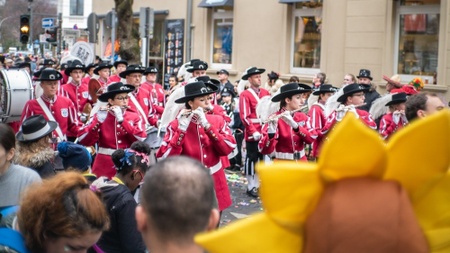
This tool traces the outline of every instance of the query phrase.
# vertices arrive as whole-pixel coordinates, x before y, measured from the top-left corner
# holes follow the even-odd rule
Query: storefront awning
[[[209,8],[214,7],[229,6],[233,6],[234,4],[234,0],[202,0],[202,1],[198,6],[198,7]]]
[[[283,3],[287,4],[291,3],[304,2],[310,2],[310,0],[279,0],[279,3]]]

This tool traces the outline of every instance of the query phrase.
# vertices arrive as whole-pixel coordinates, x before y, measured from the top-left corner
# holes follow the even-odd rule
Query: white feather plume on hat
[[[178,69],[177,77],[179,78],[181,77],[186,81],[190,79],[192,75],[191,73],[187,72],[187,66],[190,66],[191,62],[190,61],[185,63],[180,67],[179,71]]]
[[[266,121],[269,117],[270,116],[278,111],[280,107],[280,102],[272,102],[271,100],[272,96],[263,96],[265,97],[261,98],[257,105],[256,110],[258,117],[260,118],[262,122]],[[279,90],[273,95],[274,96],[278,94],[279,94]]]
[[[344,94],[343,88],[340,88],[339,90],[330,97],[328,98],[326,103],[324,113],[325,111],[325,116],[328,117],[332,112],[336,110],[341,103],[337,101],[338,98]]]
[[[319,95],[316,95],[310,94],[310,96],[309,96],[307,101],[308,109],[310,109],[317,101],[318,103]]]
[[[176,118],[178,114],[185,106],[183,103],[179,104],[175,103],[175,99],[176,100],[185,96],[185,90],[183,85],[182,87],[175,89],[170,95],[167,100],[163,113],[161,117],[161,121],[159,127],[159,132],[163,131],[164,132],[167,127],[171,121],[172,121]]]
[[[392,100],[392,95],[394,94],[387,94],[373,101],[369,113],[372,115],[373,119],[377,119],[385,114],[389,112],[389,107],[385,104]]]
[[[245,87],[249,84],[248,80],[242,80],[242,78],[239,82],[237,89],[239,95],[246,89]]]

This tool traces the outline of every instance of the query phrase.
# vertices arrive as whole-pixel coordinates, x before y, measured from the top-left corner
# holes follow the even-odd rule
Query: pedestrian
[[[371,71],[367,69],[361,69],[358,76],[357,75],[358,81],[358,83],[367,89],[367,92],[365,92],[365,105],[362,105],[359,109],[369,112],[373,102],[377,99],[381,97],[379,93],[376,90],[376,85],[372,83],[373,77],[371,77]]]
[[[202,253],[205,251],[194,242],[194,236],[199,233],[214,230],[217,226],[219,219],[219,212],[214,206],[215,199],[214,192],[214,183],[208,170],[197,160],[182,156],[174,156],[159,162],[153,166],[146,175],[142,189],[141,198],[141,204],[136,209],[136,220],[140,231],[148,248],[149,252],[194,253]]]
[[[63,167],[67,171],[75,171],[79,172],[87,179],[90,184],[97,179],[96,175],[91,173],[92,157],[90,150],[94,148],[89,146],[89,149],[81,145],[75,143],[69,142],[60,142],[57,147],[58,155],[62,160]]]
[[[339,88],[333,86],[329,84],[324,84],[314,91],[313,90],[311,98],[316,98],[317,96],[317,100],[311,105],[309,110],[308,115],[310,119],[311,127],[316,131],[317,137],[312,144],[312,150],[311,157],[315,160],[317,160],[319,156],[322,143],[325,137],[321,135],[321,129],[325,126],[327,119],[325,112],[325,106],[328,100]]]
[[[319,87],[325,83],[326,79],[326,74],[324,72],[320,72],[315,74],[312,80],[312,88],[315,89],[319,88]]]
[[[50,143],[52,143],[52,132],[57,128],[57,123],[53,121],[48,121],[41,115],[35,115],[26,119],[23,123],[21,129],[17,134],[17,153],[15,163],[35,170],[43,179],[51,177],[55,175],[55,167],[54,163],[55,157],[55,152],[52,148]]]
[[[405,114],[407,119],[410,123],[415,120],[426,117],[439,111],[447,108],[440,98],[434,93],[423,92],[410,96],[405,104]]]
[[[230,94],[233,98],[235,97],[234,88],[228,78],[229,78],[229,73],[227,70],[223,69],[220,70],[215,73],[218,75],[219,85],[216,98],[218,104],[221,104],[222,100],[222,93],[226,92]]]
[[[139,140],[143,141],[146,137],[145,127],[143,122],[138,114],[128,109],[128,93],[136,89],[131,85],[126,85],[120,83],[114,83],[109,85],[104,93],[99,96],[99,101],[107,103],[106,107],[99,110],[93,117],[91,121],[80,130],[79,143],[86,146],[92,146],[98,143],[98,151],[92,168],[92,172],[99,177],[104,176],[110,178],[115,175],[114,165],[111,159],[112,153],[117,149],[122,149],[129,148],[134,141]]]
[[[268,73],[268,81],[265,83],[264,88],[264,89],[268,90],[271,95],[274,95],[279,89],[282,85],[284,85],[283,81],[278,77],[280,77],[279,73],[277,73],[273,71],[270,72],[272,73]]]
[[[262,97],[270,95],[268,91],[260,87],[261,85],[261,75],[266,70],[254,67],[251,67],[247,69],[242,77],[243,80],[248,81],[250,87],[240,93],[239,107],[240,117],[245,128],[244,136],[246,149],[245,167],[244,168],[248,183],[247,188],[247,194],[252,197],[258,198],[259,180],[255,170],[255,166],[258,161],[262,160],[263,156],[258,150],[258,143],[262,136],[261,131],[262,125],[256,111],[256,107]]]
[[[232,204],[231,199],[224,171],[224,166],[221,161],[221,157],[227,157],[234,149],[236,145],[235,141],[229,128],[222,116],[206,113],[210,105],[209,95],[215,93],[215,90],[210,89],[201,81],[189,83],[184,87],[185,96],[174,101],[179,104],[185,104],[185,108],[178,114],[177,119],[173,120],[168,126],[163,142],[157,153],[157,157],[161,159],[176,155],[185,155],[193,158],[201,162],[209,170],[213,177],[220,211],[224,210]]]
[[[377,126],[371,115],[366,111],[357,108],[364,106],[365,97],[365,93],[368,89],[358,84],[354,83],[346,86],[342,89],[343,93],[337,100],[341,105],[328,116],[327,121],[321,132],[322,135],[326,135],[334,126],[338,122],[342,121],[342,120],[347,113],[352,113],[369,127],[375,130]]]
[[[22,124],[28,118],[34,115],[43,115],[47,121],[54,121],[58,123],[58,125],[55,130],[53,136],[59,142],[69,139],[75,139],[82,124],[78,119],[77,110],[72,100],[63,96],[57,95],[59,81],[63,76],[56,70],[51,68],[47,68],[42,70],[38,81],[41,81],[40,86],[42,87],[43,93],[40,97],[30,100],[26,103],[22,112],[21,120]]]
[[[408,124],[408,120],[406,119],[405,110],[405,104],[407,100],[407,96],[406,93],[398,93],[394,94],[389,94],[388,97],[389,101],[384,105],[389,107],[389,112],[382,116],[380,123],[379,132],[383,139],[388,140],[390,136]]]
[[[6,124],[0,122],[0,200],[0,209],[5,207],[18,205],[19,203],[20,197],[25,189],[32,183],[41,181],[39,174],[33,170],[13,163],[14,155],[15,157],[16,140],[13,129]]]
[[[279,93],[271,98],[272,102],[279,103],[279,110],[274,114],[269,116],[267,121],[262,128],[262,137],[258,145],[259,151],[263,154],[268,155],[274,152],[276,160],[301,160],[306,161],[307,159],[304,148],[306,144],[311,144],[317,138],[317,134],[311,126],[307,115],[300,111],[302,106],[305,104],[301,94],[311,91],[311,87],[305,84],[291,83],[281,87]]]
[[[137,204],[132,194],[137,188],[143,180],[145,175],[149,168],[150,164],[149,156],[150,154],[150,147],[143,142],[137,141],[132,144],[130,148],[126,149],[119,149],[114,152],[111,157],[116,170],[115,176],[111,179],[105,177],[101,177],[94,181],[92,185],[99,189],[102,194],[102,198],[108,211],[111,223],[110,228],[104,232],[98,242],[98,246],[105,252],[112,253],[116,252],[133,253],[146,252],[146,248],[141,236],[137,228],[135,216],[135,211]]]
[[[350,73],[348,73],[344,75],[343,87],[350,84],[355,83],[359,82],[358,81],[354,75]]]
[[[20,208],[17,214],[17,227],[15,227],[24,237],[26,247],[33,253],[37,253],[86,252],[89,248],[93,246],[98,249],[95,244],[102,234],[109,226],[109,220],[108,215],[102,202],[97,193],[90,189],[88,182],[82,175],[76,172],[65,172],[59,174],[52,178],[44,181],[42,184],[36,184],[25,193],[20,203]]]

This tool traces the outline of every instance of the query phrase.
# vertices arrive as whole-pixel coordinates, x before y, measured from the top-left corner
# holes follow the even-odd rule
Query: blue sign
[[[55,18],[43,18],[42,21],[42,28],[53,28],[57,27],[56,20]]]

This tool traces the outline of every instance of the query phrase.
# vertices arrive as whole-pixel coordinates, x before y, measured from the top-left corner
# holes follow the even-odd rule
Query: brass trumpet
[[[263,124],[267,123],[271,121],[276,121],[280,119],[283,115],[283,113],[276,115],[270,117],[264,121],[263,120]],[[290,111],[288,112],[292,115],[296,112],[302,111],[303,110],[309,106],[305,105],[301,107],[300,108],[295,110]]]

